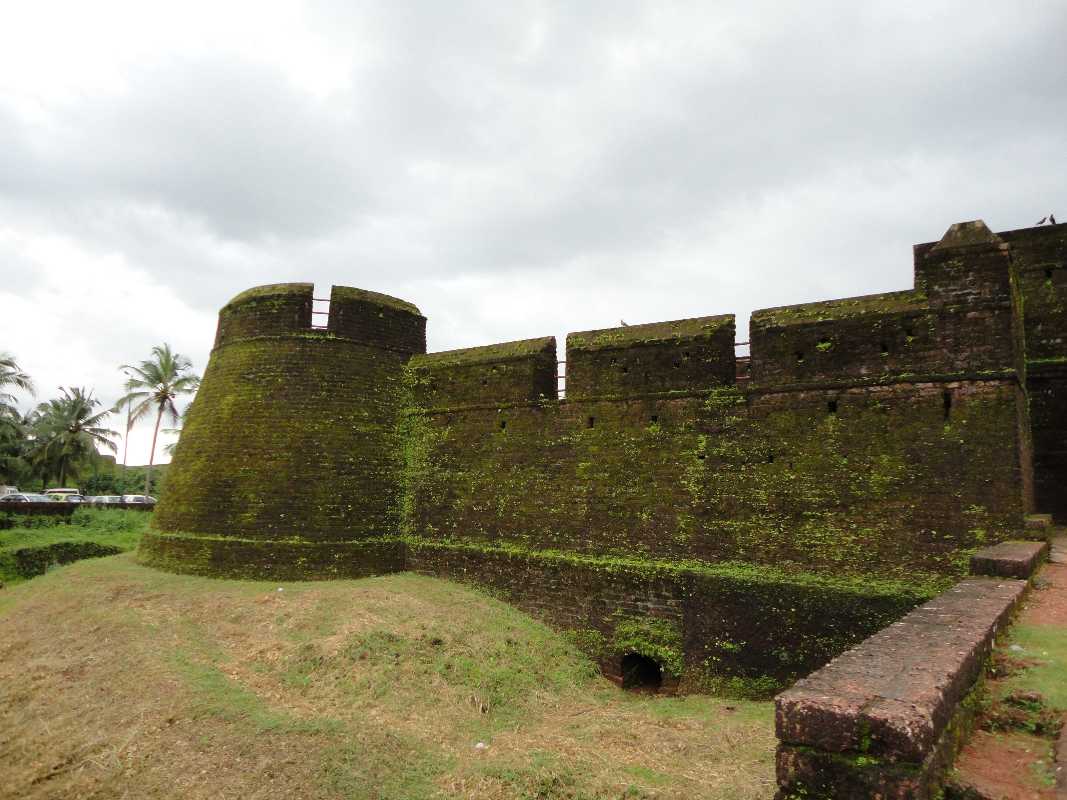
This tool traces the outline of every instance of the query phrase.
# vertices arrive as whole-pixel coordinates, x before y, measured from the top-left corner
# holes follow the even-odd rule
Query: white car
[[[78,488],[54,488],[46,490],[43,494],[47,495],[52,498],[57,499],[64,500],[72,496],[82,497],[82,494]]]
[[[124,501],[122,496],[117,496],[113,495],[111,496],[94,496],[87,499],[90,504],[122,504]]]
[[[122,503],[133,504],[154,504],[157,502],[155,497],[144,495],[122,495]]]

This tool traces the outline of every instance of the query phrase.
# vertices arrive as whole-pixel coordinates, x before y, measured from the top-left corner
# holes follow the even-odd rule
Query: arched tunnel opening
[[[621,658],[622,688],[631,690],[656,692],[661,688],[663,681],[663,672],[660,664],[652,658],[636,653],[628,653]]]

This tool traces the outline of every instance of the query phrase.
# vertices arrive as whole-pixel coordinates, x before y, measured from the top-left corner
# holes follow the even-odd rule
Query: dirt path
[[[988,689],[989,703],[978,729],[957,759],[957,784],[974,792],[969,796],[1000,800],[1063,800],[1067,795],[1056,789],[1055,739],[1067,709],[1067,529],[1058,529],[1049,563],[1043,567],[1028,598],[1011,629],[996,648]]]

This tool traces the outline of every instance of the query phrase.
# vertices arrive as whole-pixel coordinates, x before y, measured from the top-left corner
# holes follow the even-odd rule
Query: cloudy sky
[[[120,393],[119,364],[146,358],[153,344],[167,342],[205,367],[219,307],[247,286],[292,280],[360,286],[411,300],[427,315],[431,351],[591,328],[735,312],[742,338],[755,308],[910,287],[912,243],[937,239],[952,222],[981,217],[996,230],[1028,226],[1051,210],[1067,219],[1067,7],[1063,1],[707,2],[406,2],[34,1],[7,7],[0,30],[0,343],[36,378],[42,400],[62,385],[87,385],[108,403]],[[130,464],[147,461],[149,427],[131,437]]]

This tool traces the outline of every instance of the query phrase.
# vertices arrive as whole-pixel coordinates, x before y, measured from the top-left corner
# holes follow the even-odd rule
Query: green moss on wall
[[[845,319],[881,314],[893,315],[923,310],[927,299],[922,292],[915,290],[899,291],[757,310],[752,314],[752,325],[762,327],[781,326],[814,322]]]
[[[647,617],[636,618],[622,616],[615,623],[611,647],[618,653],[623,655],[633,653],[649,658],[658,663],[666,676],[676,678],[681,675],[684,667],[684,656],[681,630],[678,625],[667,620]]]

